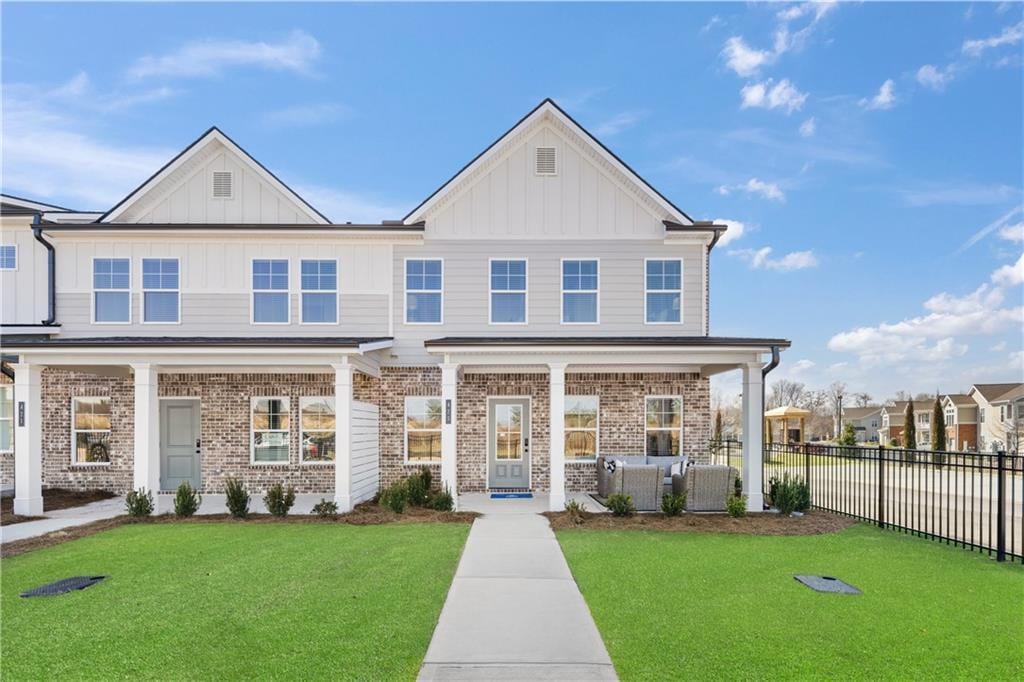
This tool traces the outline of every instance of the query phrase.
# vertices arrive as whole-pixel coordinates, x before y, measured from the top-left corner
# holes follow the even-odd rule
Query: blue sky
[[[480,5],[192,4],[27,5],[5,3],[2,7],[3,113],[3,191],[84,209],[106,209],[209,126],[216,124],[336,221],[399,218],[539,101],[551,96],[692,217],[730,220],[731,238],[715,250],[712,268],[712,334],[786,336],[794,342],[777,374],[820,388],[838,379],[881,400],[895,391],[956,391],[976,382],[1023,379],[1022,83],[1022,4],[835,4]]]

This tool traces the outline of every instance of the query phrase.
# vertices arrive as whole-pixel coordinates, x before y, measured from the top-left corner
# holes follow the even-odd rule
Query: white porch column
[[[762,469],[763,447],[763,422],[762,365],[758,363],[747,363],[742,366],[742,403],[743,449],[742,480],[743,492],[747,500],[747,511],[752,512],[763,512],[763,473]]]
[[[566,363],[550,363],[549,367],[550,387],[550,408],[549,412],[550,428],[549,432],[550,444],[550,491],[549,498],[551,511],[564,511],[566,498],[565,491],[564,423],[565,387],[565,375]]]
[[[352,511],[351,432],[354,367],[348,363],[332,364],[335,371],[336,452],[335,469],[335,500],[340,512]]]
[[[450,490],[457,507],[458,501],[457,472],[457,390],[459,365],[452,363],[442,363],[441,368],[441,394],[442,408],[441,445],[441,486]]]
[[[43,512],[41,469],[42,437],[41,393],[41,366],[24,363],[12,365],[15,375],[14,393],[15,407],[15,488],[14,513],[19,515],[40,516]]]
[[[132,364],[134,379],[134,466],[133,489],[144,488],[156,497],[160,489],[160,422],[158,392],[158,367],[148,364]]]

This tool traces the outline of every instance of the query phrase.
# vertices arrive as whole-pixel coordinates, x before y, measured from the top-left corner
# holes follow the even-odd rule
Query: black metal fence
[[[784,475],[799,476],[809,483],[812,508],[828,511],[875,523],[880,527],[904,532],[995,555],[998,560],[1024,561],[1024,455],[924,451],[895,448],[808,444],[765,444],[763,461],[764,490],[767,495],[770,479]],[[742,446],[737,440],[711,443],[712,461],[742,469]]]

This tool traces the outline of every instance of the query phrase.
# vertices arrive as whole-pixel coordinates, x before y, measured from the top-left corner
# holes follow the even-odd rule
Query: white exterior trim
[[[249,288],[250,324],[256,326],[286,326],[291,324],[292,292],[292,279],[293,271],[290,258],[264,257],[251,257],[248,278]],[[254,264],[257,260],[270,262],[283,261],[287,264],[287,289],[282,291],[277,289],[254,289]],[[287,320],[283,322],[255,322],[255,297],[257,293],[268,293],[285,294],[287,299]]]
[[[678,399],[680,406],[680,424],[678,428],[679,436],[679,452],[683,453],[683,437],[684,433],[682,421],[685,407],[682,394],[656,394],[650,395],[644,394],[644,432],[643,439],[644,455],[647,456],[646,450],[647,442],[647,435],[650,430],[657,431],[670,431],[675,429],[667,428],[659,428],[651,429],[648,427],[647,416],[648,410],[647,405],[648,399],[668,399],[673,400]]]
[[[90,273],[90,280],[92,284],[90,291],[90,323],[94,325],[133,325],[133,316],[132,312],[134,291],[133,282],[133,257],[115,256],[95,256],[91,258],[92,267]],[[127,289],[95,289],[96,264],[96,260],[128,260],[128,275],[129,284]],[[124,321],[96,321],[96,292],[124,292],[128,294],[128,318]]]
[[[141,309],[140,322],[145,325],[181,325],[183,314],[182,305],[182,276],[181,259],[178,257],[167,257],[152,256],[140,258],[140,305]],[[146,260],[175,260],[178,264],[178,288],[173,290],[165,289],[145,289],[145,275],[144,273]],[[178,304],[177,309],[178,317],[177,321],[170,322],[164,321],[146,321],[146,292],[167,293],[174,293],[177,297]]]
[[[299,443],[299,464],[306,466],[334,466],[335,460],[315,460],[307,461],[304,454],[303,441],[304,434],[308,431],[303,426],[302,420],[303,414],[303,403],[307,401],[316,400],[329,400],[335,412],[335,420],[337,425],[337,410],[335,397],[328,395],[320,395],[318,396],[300,396],[298,409]],[[324,429],[316,429],[309,432],[323,433],[331,431]],[[337,447],[336,428],[335,431],[335,459],[337,456]]]
[[[298,305],[299,309],[299,326],[335,326],[341,323],[340,265],[337,258],[312,258],[300,257],[297,274],[299,281]],[[326,261],[335,262],[335,288],[331,290],[314,289],[308,290],[302,287],[302,264],[306,261],[322,262]],[[331,322],[309,322],[305,321],[303,298],[306,293],[321,294],[329,294],[333,292],[335,300],[335,320]],[[345,293],[353,294],[358,293],[350,291]],[[291,303],[289,293],[289,304]]]
[[[594,429],[595,433],[595,457],[584,459],[565,459],[565,465],[582,465],[589,464],[593,465],[600,454],[600,446],[601,438],[600,434],[601,412],[601,399],[599,394],[567,394],[563,397],[565,401],[575,398],[594,398],[597,402],[596,424]],[[589,432],[591,429],[573,428],[573,431]],[[564,425],[563,430],[563,442],[566,433],[570,428]]]
[[[443,442],[444,420],[444,399],[440,396],[436,396],[406,395],[403,402],[403,465],[437,465],[443,462]],[[441,427],[437,429],[417,429],[417,431],[424,432],[432,432],[436,431],[442,438],[442,459],[438,461],[412,461],[409,459],[408,444],[408,435],[409,431],[408,427],[409,405],[409,400],[430,400],[435,398],[441,402]]]
[[[70,399],[71,403],[70,408],[70,465],[73,467],[100,467],[109,466],[112,462],[78,462],[76,458],[76,433],[108,433],[112,435],[113,429],[113,425],[111,422],[111,429],[77,429],[75,426],[75,419],[77,412],[75,405],[76,401],[82,399],[94,398],[105,399],[111,403],[111,411],[112,409],[112,397],[109,395],[100,395],[96,396],[84,395],[72,395]]]

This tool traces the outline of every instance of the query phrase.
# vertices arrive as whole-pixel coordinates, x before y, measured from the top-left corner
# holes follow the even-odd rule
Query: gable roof
[[[879,406],[870,406],[866,407],[843,407],[843,416],[849,419],[863,419],[871,415],[880,413],[882,408]]]
[[[965,394],[947,394],[943,396],[944,401],[948,399],[950,403],[959,406],[971,406],[975,405],[975,401]]]
[[[976,391],[981,394],[986,401],[991,402],[1020,385],[1020,383],[1003,383],[999,384],[975,384],[971,387],[970,394]]]
[[[249,164],[257,174],[283,194],[302,207],[310,214],[310,219],[317,224],[329,224],[330,220],[304,199],[216,126],[212,126],[151,176],[99,218],[97,222],[104,223],[111,222],[158,184],[210,143],[217,141],[233,152],[245,163]]]
[[[998,403],[1012,401],[1024,397],[1024,383],[1017,385],[1009,391],[998,396],[993,402]]]
[[[505,145],[503,143],[514,138],[517,132],[527,127],[536,121],[548,116],[560,121],[576,132],[613,166],[643,191],[665,211],[665,218],[681,224],[693,224],[693,219],[663,195],[568,114],[550,98],[545,99],[458,171],[404,217],[405,222],[416,222],[422,220],[425,214],[446,195],[457,187],[461,181],[472,174],[474,170],[489,159],[501,153]]]
[[[907,407],[908,401],[893,401],[893,405],[887,405],[881,409],[889,414],[897,413],[902,415]],[[919,401],[915,400],[913,410],[916,412],[927,411],[933,409],[934,405],[933,401]]]
[[[68,208],[27,199],[8,194],[0,194],[0,204],[5,212],[16,212],[23,211],[29,213],[52,212],[73,212],[73,209]]]

